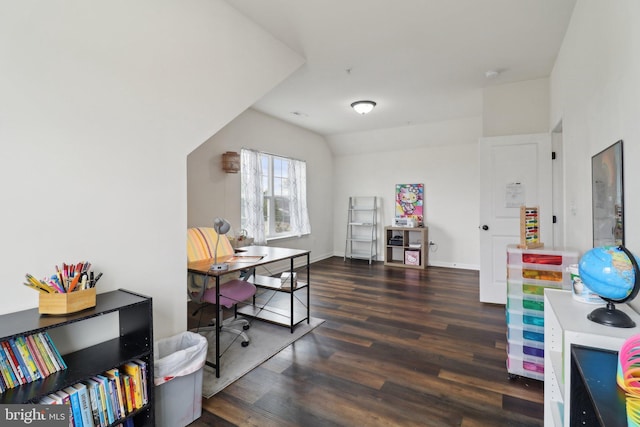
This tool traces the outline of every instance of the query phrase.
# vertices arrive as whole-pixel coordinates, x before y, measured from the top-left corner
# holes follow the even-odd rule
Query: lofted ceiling
[[[482,89],[488,86],[549,77],[576,0],[225,0],[233,7],[304,57],[307,62],[253,106],[256,110],[324,135],[332,135],[421,124],[481,115],[482,111]],[[369,115],[359,116],[350,107],[350,103],[363,99],[374,100],[378,105]],[[487,71],[498,71],[497,76],[487,77]]]

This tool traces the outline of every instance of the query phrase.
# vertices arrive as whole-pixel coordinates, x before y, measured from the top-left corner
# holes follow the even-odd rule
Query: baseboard
[[[429,260],[428,266],[441,267],[460,269],[475,270],[480,271],[480,265],[471,264],[467,264],[452,262],[444,262],[438,261],[432,262],[434,261]],[[344,253],[336,253],[331,256],[344,257]],[[324,259],[330,257],[329,255],[319,259]],[[377,259],[376,261],[381,261],[382,263],[383,259]]]
[[[441,262],[435,261],[437,262],[429,262],[428,266],[441,267],[451,268],[458,269],[476,270],[478,271],[480,270],[479,265],[470,264],[454,263]]]

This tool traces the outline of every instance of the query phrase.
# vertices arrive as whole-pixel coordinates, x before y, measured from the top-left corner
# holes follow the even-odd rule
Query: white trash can
[[[155,405],[156,427],[184,427],[200,417],[202,412],[202,387],[203,369],[206,359],[208,344],[206,338],[193,332],[186,331],[175,336],[157,341],[154,345],[155,360],[154,365]]]

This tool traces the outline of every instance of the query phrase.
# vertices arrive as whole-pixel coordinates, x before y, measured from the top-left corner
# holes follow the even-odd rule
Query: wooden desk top
[[[193,273],[206,274],[213,276],[221,276],[233,272],[242,270],[250,267],[254,267],[309,254],[310,250],[305,250],[264,246],[248,246],[237,249],[235,255],[218,256],[218,263],[225,263],[229,265],[229,269],[222,271],[210,271],[210,267],[214,262],[214,258],[195,261],[188,263],[188,271]]]

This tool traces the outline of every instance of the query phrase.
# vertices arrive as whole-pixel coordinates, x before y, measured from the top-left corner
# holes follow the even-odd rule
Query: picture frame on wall
[[[624,195],[623,162],[623,141],[619,140],[602,151],[592,156],[592,210],[593,232],[593,247],[617,245],[624,245]]]
[[[396,184],[395,205],[395,218],[412,218],[417,226],[422,226],[424,223],[424,184]]]

